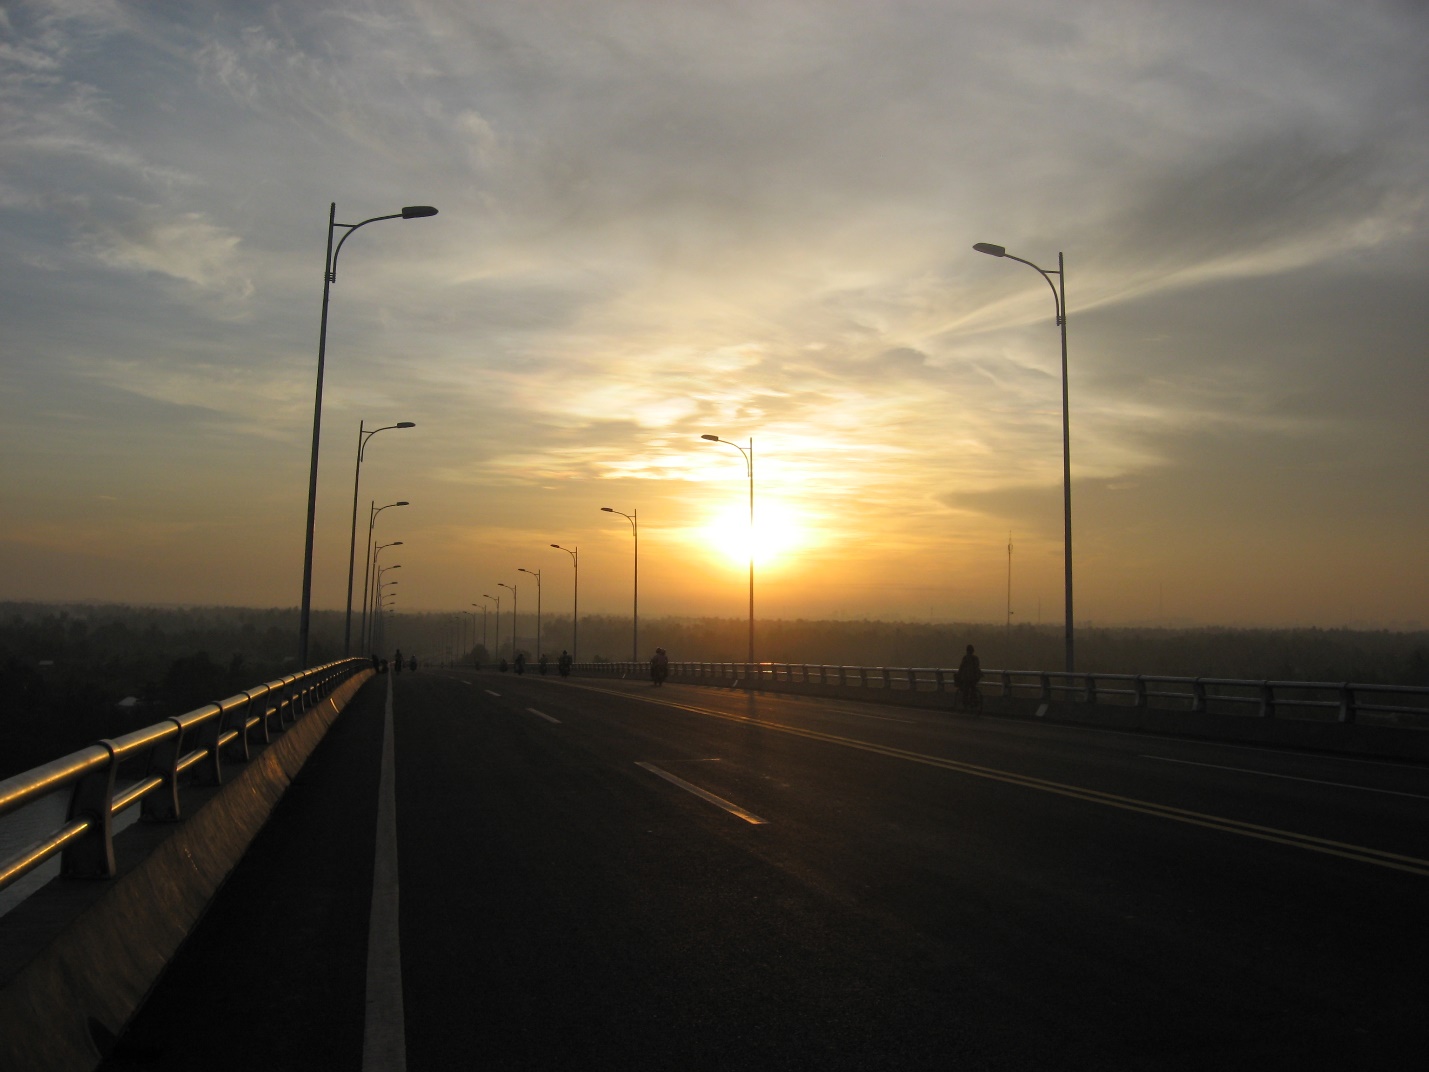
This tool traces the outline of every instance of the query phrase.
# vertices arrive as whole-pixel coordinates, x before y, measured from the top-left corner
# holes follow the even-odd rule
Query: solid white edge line
[[[1141,754],[1139,758],[1184,765],[1189,765],[1231,772],[1250,774],[1265,777],[1304,782],[1315,784],[1418,799],[1429,799],[1426,795],[1339,782],[1290,775],[1247,768],[1242,768],[1146,754]]]
[[[730,802],[684,780],[650,763],[637,761],[636,765],[658,776],[672,784],[736,816],[753,825],[763,825],[767,821]]]
[[[530,713],[555,724],[560,724],[560,720],[546,714],[534,708],[528,707],[526,710]]]
[[[406,1072],[405,1023],[399,933],[399,884],[395,806],[395,766],[392,679],[389,675],[385,713],[375,841],[373,892],[369,926],[362,1072]]]

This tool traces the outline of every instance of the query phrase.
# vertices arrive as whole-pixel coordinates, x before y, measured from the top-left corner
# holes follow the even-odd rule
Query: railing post
[[[887,667],[881,667],[881,674],[883,689],[891,689],[891,670]]]
[[[272,736],[269,720],[268,691],[267,686],[260,686],[256,693],[249,692],[249,708],[251,713],[256,707],[259,716],[260,740],[264,746],[271,744]]]
[[[1260,717],[1274,718],[1276,703],[1273,686],[1267,681],[1261,681],[1259,685],[1261,697]]]
[[[195,780],[200,784],[217,786],[223,784],[223,767],[221,751],[217,743],[223,732],[223,714],[221,705],[213,704],[215,710],[211,717],[204,720],[200,739],[202,747],[207,754],[207,760],[195,774]]]
[[[847,686],[847,668],[843,665],[839,665],[839,684],[842,688]]]
[[[163,785],[143,798],[141,805],[141,819],[150,822],[175,822],[181,818],[181,811],[177,769],[179,760],[183,756],[184,734],[183,724],[175,717],[165,720],[175,727],[174,736],[154,746],[150,753],[148,772],[163,778]]]
[[[1133,682],[1133,686],[1135,694],[1134,706],[1138,708],[1147,708],[1149,705],[1149,698],[1145,680],[1143,675],[1137,675]]]
[[[1348,682],[1341,684],[1338,720],[1343,723],[1355,722],[1357,717],[1355,692],[1352,685]]]
[[[1094,705],[1098,702],[1096,680],[1094,675],[1088,674],[1085,679],[1086,683],[1085,696],[1085,701],[1087,704]]]
[[[1009,699],[1013,694],[1013,679],[1012,672],[1004,670],[1001,674],[1002,680],[1002,696]]]
[[[868,679],[867,668],[860,666],[859,669],[861,687],[868,688]]]
[[[78,878],[112,877],[117,871],[112,836],[112,809],[116,771],[113,743],[106,739],[96,743],[108,751],[107,760],[102,768],[84,776],[73,786],[67,816],[67,822],[83,819],[90,821],[90,829],[80,838],[62,850],[61,871],[63,876]]]
[[[908,668],[907,674],[910,692],[917,692],[917,677],[916,668]]]
[[[246,701],[227,711],[224,718],[219,721],[227,723],[227,727],[237,731],[237,737],[230,743],[238,759],[246,763],[251,760],[251,753],[248,736],[247,717],[249,702]]]
[[[1052,693],[1049,673],[1044,671],[1039,673],[1039,679],[1041,691],[1041,700],[1046,703],[1052,702]]]

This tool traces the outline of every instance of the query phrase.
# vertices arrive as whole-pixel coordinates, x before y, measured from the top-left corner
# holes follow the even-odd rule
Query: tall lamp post
[[[345,622],[344,655],[351,655],[350,632],[355,565],[355,537],[361,465],[364,457],[366,443],[374,435],[381,431],[392,429],[403,429],[415,427],[414,422],[403,422],[370,430],[365,430],[363,421],[360,421],[359,436],[356,461],[350,543],[350,555]]]
[[[626,518],[631,524],[634,539],[633,624],[632,662],[639,663],[638,628],[638,508],[629,514],[607,507],[602,507],[602,512],[610,512]]]
[[[500,646],[499,636],[500,618],[500,606],[501,596],[497,595],[484,594],[483,598],[494,600],[496,603],[496,612],[495,645],[494,650],[496,658],[499,658]]]
[[[576,548],[567,548],[554,543],[549,546],[555,549],[562,550],[571,555],[574,569],[572,643],[571,654],[573,662],[578,660],[578,553]]]
[[[513,656],[513,664],[517,654],[517,587],[513,584],[506,584],[503,582],[498,582],[498,586],[507,588],[512,592],[513,614],[512,640]]]
[[[536,577],[538,589],[538,609],[537,624],[536,653],[538,662],[542,654],[541,635],[541,571],[538,569],[533,571],[525,568],[518,568],[518,572],[525,572]]]
[[[377,581],[375,589],[375,605],[373,615],[373,648],[377,648],[379,638],[384,644],[386,639],[385,630],[382,626],[381,612],[387,607],[385,588],[400,583],[398,579],[383,582],[382,577],[388,571],[401,568],[400,563],[377,570]],[[395,592],[391,596],[395,600]]]
[[[754,460],[752,435],[750,439],[748,449],[738,444],[710,434],[700,436],[704,440],[728,445],[740,451],[746,462],[749,485],[749,625],[748,662],[753,668],[755,660],[754,575],[755,538],[754,533]],[[757,672],[751,669],[751,673]]]
[[[390,543],[377,546],[372,555],[372,568],[371,573],[375,587],[377,565],[382,550],[388,547],[402,545],[404,541],[394,541]],[[362,638],[365,647],[372,648],[370,633],[373,627],[367,624],[367,613],[368,605],[364,603],[363,634]],[[377,603],[374,586],[374,593],[373,604]],[[375,616],[372,622],[375,626]]]
[[[1065,653],[1066,673],[1074,673],[1073,565],[1072,548],[1071,493],[1069,436],[1068,371],[1064,255],[1059,251],[1058,270],[1044,269],[1030,261],[1008,254],[1004,246],[988,243],[976,243],[973,250],[992,256],[1017,261],[1034,269],[1046,280],[1053,293],[1057,325],[1060,329],[1061,347],[1063,449],[1064,505],[1065,635]],[[1052,275],[1057,275],[1057,283],[1052,282]]]
[[[372,563],[376,561],[372,549],[373,534],[376,518],[383,510],[394,507],[404,507],[411,504],[407,501],[400,501],[387,504],[380,508],[376,507],[374,499],[370,505],[368,538],[367,543],[368,550],[365,569],[364,590],[364,616],[363,623],[360,629],[360,635],[365,636],[367,632],[366,623],[366,611],[368,604],[368,576],[373,568]]]
[[[299,669],[307,669],[311,604],[311,589],[320,435],[326,340],[331,285],[335,282],[337,260],[344,243],[356,230],[370,223],[390,219],[411,219],[437,215],[437,209],[430,206],[406,206],[399,213],[370,218],[355,224],[340,224],[335,221],[335,203],[331,203],[327,238],[315,398],[306,522],[305,547],[300,619]],[[333,244],[334,233],[337,228],[344,228],[345,232],[335,248]]]
[[[472,608],[480,607],[482,611],[482,646],[485,652],[487,644],[487,606],[484,604],[479,604],[471,603]],[[473,665],[476,662],[475,651],[473,650]],[[474,629],[474,613],[473,615],[473,631]],[[475,646],[473,637],[473,649]]]

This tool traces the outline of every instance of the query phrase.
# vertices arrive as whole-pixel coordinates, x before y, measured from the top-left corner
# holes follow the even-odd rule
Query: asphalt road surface
[[[1429,1068],[1429,771],[1422,767],[800,697],[762,696],[695,686],[425,670],[371,683],[337,722],[107,1063],[105,1069],[1169,1069]],[[383,740],[392,745],[395,840],[381,806]]]

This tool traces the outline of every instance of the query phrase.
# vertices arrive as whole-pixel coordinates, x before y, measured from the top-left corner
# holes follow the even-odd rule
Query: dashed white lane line
[[[534,708],[529,708],[525,709],[530,713],[555,724],[560,724],[560,720],[546,714]]]
[[[765,820],[728,801],[686,781],[650,763],[637,761],[636,765],[660,777],[670,783],[754,825],[765,825]]]
[[[490,695],[490,696],[499,698],[501,695],[500,693],[493,691],[489,689],[485,689],[486,694]]]
[[[1239,773],[1251,774],[1266,777],[1305,782],[1333,787],[1354,789],[1369,792],[1407,797],[1415,799],[1429,799],[1429,796],[1409,792],[1392,790],[1360,785],[1323,780],[1246,768],[1242,768],[1167,757],[1143,754],[1139,758]]]

